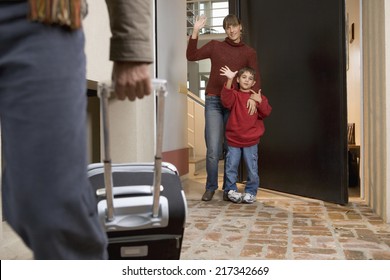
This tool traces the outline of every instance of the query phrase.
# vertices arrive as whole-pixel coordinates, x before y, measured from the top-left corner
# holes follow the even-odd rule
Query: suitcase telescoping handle
[[[100,99],[100,108],[103,134],[102,132],[103,150],[104,176],[104,181],[106,192],[107,209],[106,218],[109,222],[115,220],[114,205],[113,184],[112,169],[111,164],[112,164],[110,152],[109,129],[108,104],[108,100],[114,89],[107,83],[98,83],[98,96]],[[162,151],[164,114],[165,104],[165,98],[167,94],[167,81],[162,79],[152,79],[152,86],[153,90],[156,94],[157,100],[156,140],[154,167],[153,193],[152,216],[154,218],[158,217],[159,213],[160,199],[160,193],[162,170]]]

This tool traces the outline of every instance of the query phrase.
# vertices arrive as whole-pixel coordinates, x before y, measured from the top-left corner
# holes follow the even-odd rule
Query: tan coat
[[[153,62],[152,39],[152,15],[152,0],[106,0],[110,19],[110,24],[112,36],[110,43],[110,60],[117,61]]]

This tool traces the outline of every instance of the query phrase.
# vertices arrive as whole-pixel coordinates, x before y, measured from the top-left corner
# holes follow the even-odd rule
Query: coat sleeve
[[[110,22],[110,27],[112,36],[110,40],[110,60],[115,61],[123,61],[144,62],[149,63],[153,62],[152,37],[152,0],[106,0]]]
[[[271,114],[272,108],[268,101],[267,97],[264,95],[262,95],[262,101],[261,103],[257,103],[257,110],[259,118],[263,119],[267,117]]]

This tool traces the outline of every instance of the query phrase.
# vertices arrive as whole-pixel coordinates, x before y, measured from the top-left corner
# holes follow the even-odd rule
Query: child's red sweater
[[[239,43],[235,43],[227,37],[224,41],[212,40],[200,48],[198,50],[197,45],[198,39],[192,39],[190,36],[186,54],[188,61],[196,61],[209,58],[211,62],[210,78],[206,87],[206,94],[211,95],[219,96],[226,80],[226,77],[220,75],[220,68],[227,65],[232,71],[237,71],[245,66],[253,68],[256,72],[256,83],[253,88],[256,92],[261,88],[261,82],[256,53],[254,49],[241,42]]]
[[[265,128],[263,119],[270,115],[272,108],[269,104],[266,96],[262,95],[262,102],[260,103],[256,102],[257,108],[257,114],[249,115],[247,106],[247,102],[251,95],[251,92],[243,92],[232,89],[229,89],[224,86],[221,92],[221,101],[224,107],[228,108],[230,112],[229,118],[226,125],[225,135],[229,145],[235,147],[249,147],[258,144],[262,135],[264,134]]]

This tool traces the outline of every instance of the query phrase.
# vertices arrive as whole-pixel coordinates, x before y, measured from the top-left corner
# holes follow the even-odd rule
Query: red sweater
[[[224,86],[221,92],[221,101],[224,107],[228,108],[230,111],[230,115],[226,125],[225,135],[229,145],[235,147],[247,147],[259,144],[260,138],[264,133],[265,129],[263,119],[269,116],[273,108],[269,105],[267,97],[261,94],[262,99],[261,103],[256,102],[257,106],[257,114],[249,115],[248,110],[246,106],[247,102],[251,95],[251,92],[243,92],[232,89],[229,89]]]
[[[257,63],[257,58],[255,50],[241,42],[239,43],[235,43],[227,37],[222,41],[212,40],[200,48],[198,50],[197,45],[198,39],[194,39],[190,36],[186,54],[188,61],[196,61],[204,59],[211,59],[211,64],[210,77],[206,89],[206,94],[219,96],[226,80],[226,77],[220,75],[220,67],[227,66],[233,71],[237,71],[243,67],[247,66],[253,68],[256,72],[256,83],[253,88],[256,92],[261,88],[260,72]]]

